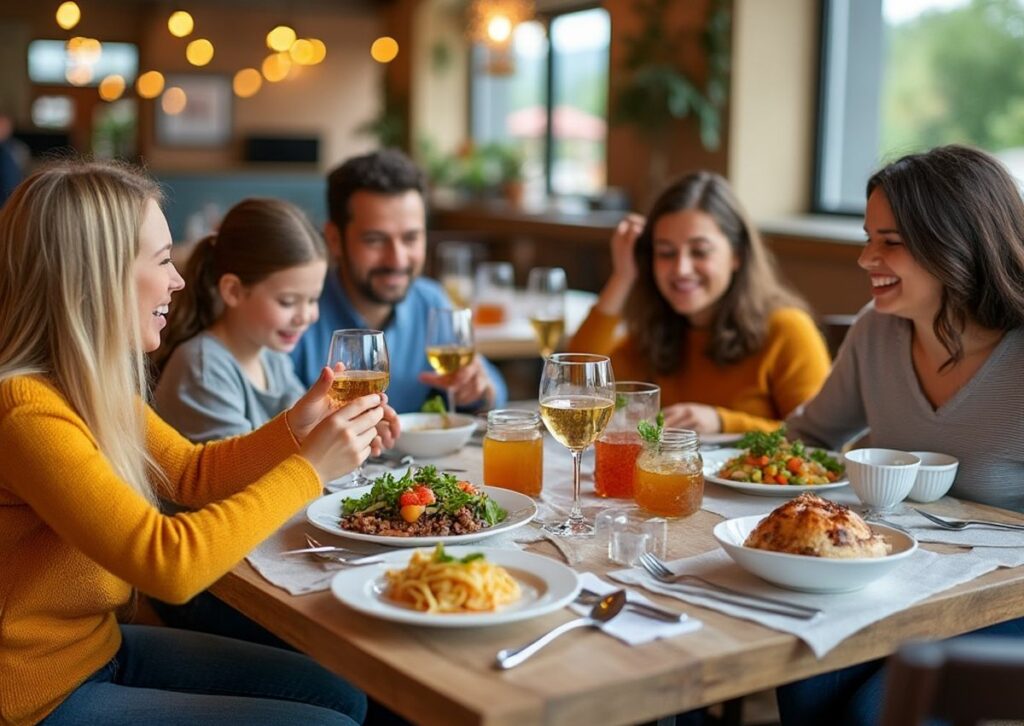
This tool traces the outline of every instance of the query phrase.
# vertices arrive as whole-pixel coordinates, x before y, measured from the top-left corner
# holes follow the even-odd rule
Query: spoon
[[[627,600],[626,591],[618,590],[600,599],[593,607],[588,615],[567,622],[557,627],[533,641],[523,646],[500,650],[496,656],[496,666],[501,669],[510,669],[524,662],[530,657],[561,635],[574,629],[582,627],[597,627],[617,616],[625,606]]]

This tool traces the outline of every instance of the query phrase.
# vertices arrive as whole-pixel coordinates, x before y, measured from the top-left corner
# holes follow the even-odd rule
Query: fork
[[[1024,531],[1024,525],[984,520],[954,520],[941,518],[917,508],[913,510],[938,526],[945,529],[959,531],[971,526],[982,526],[1019,531]]]
[[[723,602],[800,619],[811,619],[822,612],[818,609],[761,596],[757,596],[731,589],[692,574],[674,574],[654,553],[643,553],[640,557],[640,564],[650,575],[661,582],[681,588],[689,588],[692,594]]]
[[[384,559],[384,554],[368,555],[338,546],[323,545],[308,534],[304,534],[309,548],[288,551],[281,553],[282,555],[303,554],[309,554],[319,559],[340,564],[351,565],[360,565],[376,563]]]

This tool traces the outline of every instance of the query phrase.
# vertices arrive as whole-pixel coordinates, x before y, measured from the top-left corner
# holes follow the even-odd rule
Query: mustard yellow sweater
[[[621,318],[604,314],[594,307],[568,346],[570,351],[610,355],[616,381],[632,380],[656,383],[661,387],[661,406],[665,407],[678,403],[692,402],[715,406],[721,419],[723,432],[744,432],[750,430],[774,430],[791,411],[817,393],[830,370],[830,358],[823,338],[809,315],[796,308],[781,308],[771,315],[766,340],[760,351],[734,364],[718,366],[705,355],[710,333],[705,329],[691,329],[678,371],[668,374],[657,374],[628,336],[618,340],[615,334]]]
[[[54,388],[40,378],[20,377],[0,382],[0,563],[0,723],[31,723],[43,718],[85,679],[115,655],[121,640],[114,612],[129,601],[132,587],[169,602],[182,603],[214,582],[322,490],[317,473],[301,455],[282,415],[248,435],[205,445],[193,445],[147,409],[147,446],[171,483],[174,500],[201,510],[172,516],[163,515],[113,472],[84,422]]]

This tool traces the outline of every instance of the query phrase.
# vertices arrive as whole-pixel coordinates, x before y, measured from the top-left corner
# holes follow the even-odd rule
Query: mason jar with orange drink
[[[615,383],[616,407],[610,423],[595,443],[595,492],[599,497],[632,499],[634,491],[634,475],[635,463],[642,447],[637,427],[641,420],[655,421],[660,409],[660,387],[654,384],[632,381],[624,381]]]
[[[483,441],[483,475],[485,484],[514,490],[532,497],[540,497],[543,481],[543,444],[539,413],[531,411],[510,409],[491,410],[488,415],[487,433]]]
[[[651,440],[645,439],[642,451],[637,459],[634,477],[634,497],[638,506],[650,513],[664,517],[686,517],[696,512],[702,504],[704,487],[703,464],[699,449],[699,438],[693,430],[665,428]]]

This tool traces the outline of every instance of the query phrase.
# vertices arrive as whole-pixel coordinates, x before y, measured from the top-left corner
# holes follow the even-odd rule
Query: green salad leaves
[[[371,490],[361,497],[343,499],[342,504],[342,516],[379,512],[383,515],[397,514],[400,508],[399,500],[402,495],[417,486],[426,486],[434,492],[437,502],[427,507],[427,513],[438,512],[454,515],[463,507],[468,507],[480,521],[490,527],[505,520],[509,514],[492,499],[471,485],[460,481],[453,474],[441,473],[433,466],[425,466],[414,471],[411,467],[398,479],[391,473],[385,473],[375,479]]]

